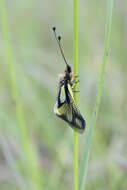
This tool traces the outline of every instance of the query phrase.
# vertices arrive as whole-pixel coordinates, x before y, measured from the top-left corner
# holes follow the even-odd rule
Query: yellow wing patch
[[[68,123],[72,128],[76,128],[81,134],[84,131],[85,127],[86,124],[84,119],[80,113],[80,112],[76,106],[74,98],[72,89],[70,84],[67,84],[67,90],[68,90],[67,92],[70,99],[69,104],[66,100],[65,89],[65,85],[61,86],[61,92],[59,96],[60,100],[62,99],[63,100],[59,103],[58,104],[59,100],[58,102],[59,99],[57,99],[57,101],[54,107],[54,113],[60,118]],[[65,97],[65,101],[64,99],[63,97]]]

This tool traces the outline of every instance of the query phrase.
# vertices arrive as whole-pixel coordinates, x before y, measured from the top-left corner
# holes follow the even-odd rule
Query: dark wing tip
[[[82,117],[81,121],[82,123],[81,128],[78,128],[78,131],[81,135],[84,131],[86,126],[86,123],[84,119]]]
[[[86,125],[86,123],[84,119],[83,120],[83,129],[85,129]]]

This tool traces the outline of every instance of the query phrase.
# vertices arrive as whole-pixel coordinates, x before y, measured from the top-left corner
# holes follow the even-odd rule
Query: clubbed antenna
[[[61,43],[61,36],[59,36],[57,37],[56,31],[56,27],[54,27],[52,28],[55,36],[55,38],[58,44],[63,58],[65,62],[67,67],[68,67],[68,65],[65,57],[64,54],[62,47],[60,41]]]

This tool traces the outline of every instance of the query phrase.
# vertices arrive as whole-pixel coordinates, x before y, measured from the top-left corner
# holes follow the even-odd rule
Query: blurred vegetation
[[[64,64],[53,36],[51,28],[55,25],[62,36],[64,49],[68,61],[72,66],[73,36],[73,1],[39,1],[41,0],[21,1],[17,0],[13,1],[5,0],[6,9],[11,47],[11,49],[14,59],[14,64],[18,94],[25,122],[26,131],[28,131],[28,139],[35,155],[40,176],[39,182],[44,190],[72,189],[73,183],[73,130],[63,122],[54,116],[53,110],[53,106],[56,100],[57,90],[58,76],[64,69]],[[127,78],[127,64],[126,66],[127,55],[126,51],[127,47],[127,14],[126,9],[127,5],[126,1],[115,0],[114,4],[110,50],[100,111],[92,142],[88,171],[86,190],[126,190],[127,184],[127,151],[126,147],[127,141],[127,130],[126,126],[127,120],[127,92],[126,88]],[[5,41],[3,33],[0,12],[0,190],[25,190],[31,187],[32,183],[31,175],[27,170],[27,164],[33,160],[27,160],[23,145],[23,140],[16,117],[15,106],[11,93],[10,75],[5,48]],[[80,109],[86,120],[88,127],[89,121],[95,102],[98,82],[103,53],[104,35],[106,12],[106,1],[79,0],[79,76],[80,82],[79,105]],[[84,134],[79,136],[79,167],[81,162],[87,136],[88,132],[87,128]]]

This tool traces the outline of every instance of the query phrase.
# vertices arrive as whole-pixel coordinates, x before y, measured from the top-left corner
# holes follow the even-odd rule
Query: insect
[[[84,131],[86,124],[84,119],[76,105],[74,98],[73,92],[73,88],[75,84],[78,80],[76,81],[77,77],[74,78],[73,75],[71,67],[67,62],[61,45],[61,36],[57,36],[55,27],[53,27],[53,31],[61,53],[63,58],[66,65],[66,70],[65,68],[64,74],[61,75],[59,81],[58,91],[57,100],[54,106],[54,113],[60,118],[68,123],[73,129],[77,129],[77,131],[81,133]]]

